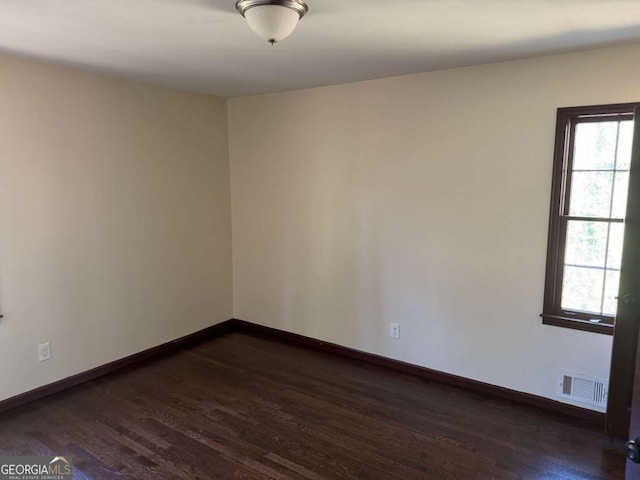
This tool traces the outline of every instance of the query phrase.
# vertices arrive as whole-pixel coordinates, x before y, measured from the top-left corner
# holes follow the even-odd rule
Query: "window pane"
[[[604,270],[566,266],[564,270],[563,286],[561,306],[562,309],[583,311],[599,313],[601,306],[602,291],[604,280]]]
[[[610,225],[608,253],[607,264],[607,268],[617,269],[621,269],[624,234],[624,224],[619,224],[615,223]]]
[[[613,172],[573,172],[571,182],[570,215],[574,216],[599,217],[609,217],[611,201],[611,194],[613,186]]]
[[[633,135],[633,121],[629,120],[620,122],[620,130],[618,148],[617,164],[616,169],[621,170],[629,170],[630,165]]]
[[[612,214],[612,218],[625,218],[626,215],[627,199],[629,180],[629,172],[616,172],[615,177],[614,195],[613,199]]]
[[[619,289],[620,271],[612,271],[608,270],[606,273],[605,288],[605,293],[603,307],[603,314],[608,315],[615,316],[617,311],[617,298]]]
[[[608,223],[600,222],[568,221],[567,232],[567,237],[565,251],[565,263],[576,265],[605,267],[605,259],[606,255]]]
[[[600,170],[613,169],[615,157],[617,134],[617,121],[611,121],[607,122],[599,122],[577,123],[575,131],[575,143],[573,165],[573,170]]]

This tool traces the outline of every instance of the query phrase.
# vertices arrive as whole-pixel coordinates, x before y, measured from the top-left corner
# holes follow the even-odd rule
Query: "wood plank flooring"
[[[66,455],[72,457],[77,479],[453,479],[457,480],[476,479],[623,479],[624,459],[619,445],[590,425],[568,417],[462,391],[401,374],[391,370],[276,341],[235,332],[126,371],[110,375],[0,415],[0,455]]]

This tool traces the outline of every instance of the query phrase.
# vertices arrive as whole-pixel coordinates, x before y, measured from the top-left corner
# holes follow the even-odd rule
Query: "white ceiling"
[[[228,97],[333,84],[569,51],[640,40],[640,0],[307,0],[310,10],[289,38],[272,47],[255,36],[234,8],[235,0],[0,0],[0,51],[82,67],[99,72]]]

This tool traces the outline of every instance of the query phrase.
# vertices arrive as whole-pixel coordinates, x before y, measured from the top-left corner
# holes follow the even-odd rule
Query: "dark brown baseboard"
[[[125,368],[134,366],[149,360],[170,354],[176,351],[202,342],[216,336],[222,335],[234,329],[236,324],[236,320],[228,320],[180,338],[126,357],[97,367],[63,379],[10,398],[0,401],[0,413],[1,413],[91,380]]]
[[[373,354],[304,336],[268,327],[237,319],[233,319],[232,323],[233,329],[266,337],[270,337],[285,341],[385,367],[431,381],[457,387],[487,396],[496,397],[518,403],[559,413],[584,420],[603,429],[605,425],[605,414],[583,408],[570,405],[546,398],[462,377]]]
[[[454,375],[323,341],[237,319],[231,319],[183,337],[55,382],[10,398],[0,401],[0,413],[119,370],[139,364],[233,331],[245,332],[264,337],[268,337],[377,365],[419,377],[426,380],[457,387],[487,396],[495,397],[559,413],[587,421],[604,429],[605,414],[566,404],[542,397]]]

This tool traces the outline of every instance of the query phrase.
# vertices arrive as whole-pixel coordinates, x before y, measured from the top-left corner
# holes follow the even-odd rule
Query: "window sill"
[[[541,314],[543,324],[579,330],[602,334],[613,335],[614,327],[613,325],[598,323],[594,323],[589,321],[555,315]]]

